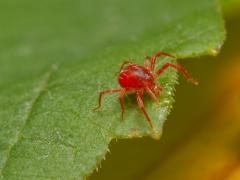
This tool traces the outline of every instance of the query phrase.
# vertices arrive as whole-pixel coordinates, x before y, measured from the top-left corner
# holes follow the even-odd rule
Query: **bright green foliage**
[[[115,76],[123,59],[129,58],[138,63],[143,63],[145,56],[160,51],[171,53],[179,58],[192,57],[205,54],[216,54],[224,41],[224,29],[218,5],[215,1],[207,0],[196,1],[188,0],[158,0],[154,1],[140,0],[129,1],[95,0],[86,2],[75,0],[34,1],[30,0],[6,0],[0,2],[0,123],[0,178],[8,179],[81,179],[89,175],[106,154],[110,140],[114,138],[131,137],[139,137],[145,135],[160,137],[163,124],[172,106],[174,89],[177,77],[176,71],[168,69],[158,80],[164,89],[160,98],[161,103],[159,107],[147,97],[143,99],[154,126],[154,130],[149,128],[142,114],[137,108],[134,97],[130,95],[125,100],[125,110],[124,121],[120,122],[120,108],[116,94],[109,95],[104,98],[103,105],[99,112],[90,111],[96,105],[99,90],[119,87]],[[170,59],[158,59],[158,67]]]

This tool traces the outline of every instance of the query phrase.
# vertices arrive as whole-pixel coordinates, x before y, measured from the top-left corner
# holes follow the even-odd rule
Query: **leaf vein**
[[[52,65],[50,69],[45,75],[45,76],[41,82],[32,90],[36,92],[36,93],[34,97],[32,98],[30,102],[28,102],[28,106],[26,108],[26,114],[23,122],[21,127],[19,127],[16,133],[16,135],[13,142],[10,146],[7,152],[6,158],[1,169],[0,170],[0,176],[1,178],[4,176],[3,173],[6,168],[10,158],[12,150],[21,139],[23,131],[26,126],[30,120],[32,114],[35,106],[37,102],[41,96],[44,92],[52,77],[54,72],[58,69],[58,66],[56,65]]]

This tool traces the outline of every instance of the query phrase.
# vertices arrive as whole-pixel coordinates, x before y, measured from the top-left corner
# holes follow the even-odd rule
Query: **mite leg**
[[[146,87],[145,89],[146,91],[154,101],[158,104],[160,104],[159,101],[159,100],[154,93],[149,87]]]
[[[153,128],[153,126],[149,117],[145,110],[145,109],[142,99],[142,92],[138,91],[137,92],[137,97],[136,95],[137,102],[139,107],[143,113],[150,127]]]
[[[161,56],[169,57],[170,58],[175,58],[173,59],[177,58],[169,54],[162,52],[157,52],[153,57],[152,55],[151,62],[151,71],[154,71],[155,67],[156,59],[157,58]]]
[[[109,93],[115,93],[120,92],[123,90],[121,89],[111,89],[102,91],[99,93],[98,106],[92,110],[94,111],[100,108],[101,106],[102,96]]]
[[[172,67],[182,73],[189,81],[195,85],[198,85],[198,82],[193,79],[182,66],[175,64],[171,63],[168,63],[164,64],[156,73],[158,77],[165,69],[166,69],[170,67]]]
[[[123,96],[125,95],[126,91],[126,89],[123,89],[120,93],[119,97],[119,101],[121,108],[121,119],[123,120],[124,109],[123,100]]]
[[[128,61],[123,61],[119,71],[118,73],[120,73],[120,72],[126,64],[132,64],[132,62]]]
[[[146,57],[144,63],[144,67],[147,67],[145,68],[150,69],[151,59],[151,57],[147,56]]]

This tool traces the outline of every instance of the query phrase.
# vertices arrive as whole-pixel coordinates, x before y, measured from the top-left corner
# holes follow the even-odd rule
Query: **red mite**
[[[119,102],[121,106],[122,113],[120,114],[123,120],[124,107],[123,102],[123,96],[127,93],[136,93],[136,99],[139,107],[143,113],[150,127],[153,128],[150,118],[145,110],[144,105],[142,98],[143,92],[146,92],[155,102],[159,103],[158,97],[162,89],[159,85],[157,85],[155,81],[161,73],[169,67],[171,67],[179,71],[189,80],[197,86],[198,82],[192,79],[190,75],[188,74],[184,68],[177,64],[170,63],[166,63],[159,69],[155,73],[155,66],[156,58],[162,56],[172,58],[176,58],[169,54],[162,52],[158,52],[152,57],[147,56],[143,66],[135,64],[129,61],[124,61],[120,69],[118,79],[119,84],[123,88],[119,89],[108,89],[100,92],[98,102],[98,107],[94,108],[94,111],[101,107],[102,96],[108,93],[119,93]]]

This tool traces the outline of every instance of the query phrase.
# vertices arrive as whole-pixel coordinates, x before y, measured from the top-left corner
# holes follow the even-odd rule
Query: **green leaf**
[[[128,1],[113,1],[107,0],[86,2],[73,0],[46,1],[13,0],[0,2],[0,98],[0,178],[8,179],[82,179],[88,176],[96,167],[104,157],[108,149],[108,144],[112,139],[138,137],[149,135],[156,138],[161,135],[163,124],[172,106],[174,89],[177,77],[177,73],[173,69],[166,70],[158,80],[163,89],[160,99],[161,103],[159,107],[147,97],[143,99],[148,113],[152,120],[155,129],[150,129],[143,116],[137,107],[134,96],[130,95],[125,98],[125,107],[124,122],[120,121],[120,108],[116,94],[109,95],[104,98],[102,107],[99,112],[92,112],[92,108],[97,105],[98,91],[109,88],[118,88],[116,77],[121,62],[125,59],[133,59],[137,63],[143,63],[145,56],[153,54],[158,51],[168,52],[180,58],[192,57],[207,54],[216,54],[221,46],[225,36],[223,24],[219,11],[219,6],[215,1],[205,0],[194,2],[190,0]],[[158,68],[165,63],[173,60],[164,58],[157,61]]]

